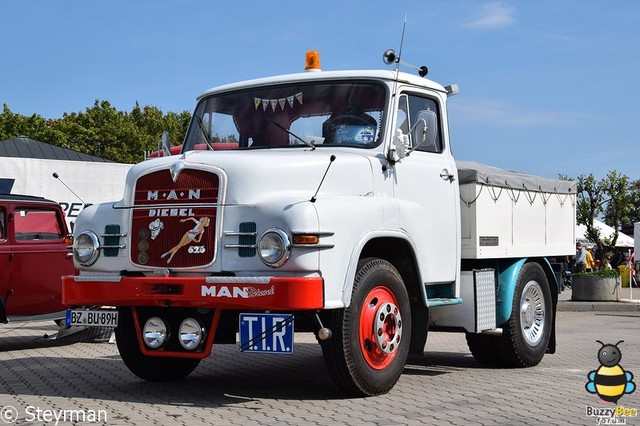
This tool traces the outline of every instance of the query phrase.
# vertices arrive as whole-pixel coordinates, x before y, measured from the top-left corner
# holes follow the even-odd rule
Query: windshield
[[[363,148],[375,147],[382,140],[381,129],[386,96],[385,86],[375,82],[318,82],[271,86],[214,95],[203,99],[197,106],[187,134],[183,151],[209,149],[217,150],[248,149],[301,146],[319,147],[338,144]]]

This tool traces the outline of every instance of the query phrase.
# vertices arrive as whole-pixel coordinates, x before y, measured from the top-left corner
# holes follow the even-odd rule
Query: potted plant
[[[620,278],[618,270],[608,269],[601,269],[591,272],[576,273],[572,277],[572,301],[620,301]]]

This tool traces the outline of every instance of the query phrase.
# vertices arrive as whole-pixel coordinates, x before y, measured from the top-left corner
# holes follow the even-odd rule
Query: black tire
[[[550,339],[554,312],[552,306],[551,294],[547,278],[542,268],[539,264],[532,262],[524,265],[518,276],[514,293],[511,316],[506,323],[502,325],[503,332],[502,336],[495,336],[467,333],[466,337],[469,348],[475,359],[482,363],[490,366],[529,367],[537,365],[542,359],[546,351]]]
[[[380,259],[368,258],[359,262],[352,292],[350,307],[334,311],[330,315],[329,326],[334,332],[333,337],[327,341],[321,341],[325,362],[334,381],[347,394],[355,396],[372,396],[387,393],[396,383],[403,371],[408,355],[411,333],[411,313],[408,295],[400,274],[389,262]]]
[[[131,310],[130,308],[120,308],[119,311],[118,327],[116,329],[116,341],[119,352],[123,361],[132,373],[142,379],[153,382],[164,382],[180,380],[189,375],[198,365],[200,360],[196,359],[153,357],[145,356],[141,351],[139,347]]]
[[[466,333],[466,338],[467,344],[474,358],[482,364],[490,366],[503,366],[505,363],[503,356],[504,348],[504,342],[501,336],[494,336],[471,333]]]
[[[503,353],[505,361],[508,365],[516,367],[529,367],[537,365],[542,359],[546,351],[550,338],[554,313],[549,284],[543,269],[538,263],[530,262],[523,266],[517,279],[510,318],[503,327],[503,337],[506,348]]]

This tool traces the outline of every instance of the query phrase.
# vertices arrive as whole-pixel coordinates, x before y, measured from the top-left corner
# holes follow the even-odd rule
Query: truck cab
[[[292,330],[313,330],[321,344],[329,372],[343,392],[364,396],[388,392],[398,379],[410,352],[422,355],[429,327],[469,333],[472,353],[483,362],[492,362],[486,350],[498,341],[510,355],[501,358],[506,364],[537,365],[552,341],[557,286],[544,255],[561,255],[574,244],[566,241],[549,251],[539,242],[531,258],[517,249],[502,263],[502,255],[472,256],[462,271],[463,226],[458,169],[450,148],[447,98],[457,92],[457,86],[446,87],[422,77],[396,71],[320,71],[244,81],[207,90],[199,98],[180,154],[146,160],[129,170],[122,200],[87,207],[75,223],[74,258],[80,274],[63,278],[64,301],[82,318],[81,306],[108,305],[118,308],[117,344],[124,362],[133,373],[149,381],[174,380],[188,375],[212,350],[213,342],[235,343],[238,331],[240,351],[289,354],[293,349]],[[512,334],[525,335],[514,349],[506,344]],[[536,282],[533,292],[523,292],[522,279]],[[542,307],[530,307],[531,293],[542,300]],[[471,244],[496,240],[480,234]],[[525,331],[536,328],[536,337],[527,340]],[[498,252],[507,240],[499,234]],[[488,293],[488,304],[476,296]],[[502,338],[502,324],[509,325]]]

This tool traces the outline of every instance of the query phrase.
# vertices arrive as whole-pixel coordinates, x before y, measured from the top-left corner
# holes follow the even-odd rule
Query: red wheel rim
[[[402,333],[402,320],[396,297],[388,288],[380,286],[371,290],[367,295],[362,305],[359,323],[359,342],[361,351],[365,360],[369,366],[375,369],[383,369],[389,366],[396,356]]]

